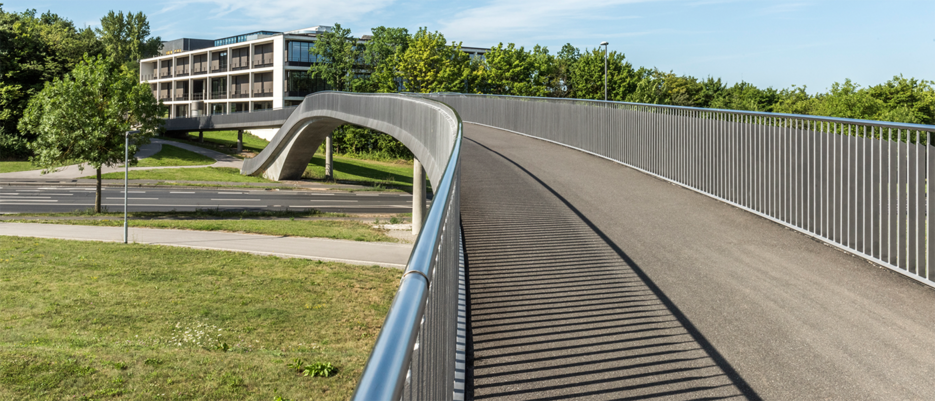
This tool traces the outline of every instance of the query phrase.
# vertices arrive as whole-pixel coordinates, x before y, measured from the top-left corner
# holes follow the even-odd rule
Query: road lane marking
[[[146,198],[131,197],[126,199],[130,200],[157,200],[160,198],[147,198]],[[105,199],[125,199],[122,197],[108,197]]]
[[[0,199],[0,203],[7,205],[27,205],[39,203],[55,203],[59,200],[52,200],[30,199]],[[12,202],[32,202],[30,203],[10,203]]]
[[[14,195],[19,195],[17,194],[2,194],[4,195],[0,195],[0,198],[8,196],[12,196],[11,200],[14,199],[48,199],[52,197],[50,196],[13,196]]]
[[[217,192],[217,194],[228,195],[237,195],[244,194],[241,192]]]
[[[146,193],[146,191],[127,191],[126,193]],[[124,191],[118,191],[121,193],[125,193]]]
[[[261,201],[261,199],[211,199],[211,201]]]
[[[41,192],[38,190],[16,190],[16,192]]]
[[[170,194],[194,194],[197,192],[186,192],[174,191],[170,191]]]

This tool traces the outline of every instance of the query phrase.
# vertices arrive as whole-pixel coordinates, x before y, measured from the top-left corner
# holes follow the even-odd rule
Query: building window
[[[314,92],[330,89],[322,78],[312,78],[306,71],[287,71],[287,78],[285,83],[286,91],[286,96],[304,96]]]
[[[226,114],[226,104],[222,103],[215,103],[211,104],[211,114],[213,115],[217,115]]]
[[[312,55],[308,52],[315,44],[312,42],[289,41],[287,44],[288,62],[293,63],[311,64],[317,61],[317,56]]]

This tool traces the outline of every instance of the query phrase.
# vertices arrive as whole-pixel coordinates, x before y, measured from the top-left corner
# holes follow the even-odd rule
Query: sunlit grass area
[[[5,173],[23,171],[35,170],[39,169],[30,162],[26,161],[2,161],[0,164],[0,173]]]
[[[177,147],[169,145],[162,145],[162,149],[154,155],[146,158],[140,159],[136,167],[151,167],[174,166],[211,165],[216,161],[209,157]]]
[[[298,399],[344,400],[350,397],[391,302],[400,274],[400,270],[251,255],[240,253],[142,245],[5,237],[0,242],[0,399],[116,399],[139,400],[166,399]],[[305,364],[330,363],[338,370],[332,377],[308,377],[289,365],[300,360]]]
[[[253,182],[268,183],[272,181],[259,177],[241,175],[239,169],[227,167],[206,167],[202,168],[157,169],[151,170],[130,170],[129,179],[161,180],[172,181],[203,181],[226,182]],[[124,172],[114,172],[101,175],[103,179],[124,179]],[[94,176],[84,177],[85,178],[95,178]]]

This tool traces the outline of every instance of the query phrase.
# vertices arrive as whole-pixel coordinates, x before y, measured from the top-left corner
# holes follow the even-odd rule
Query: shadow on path
[[[700,399],[746,398],[761,399],[628,255],[552,188],[510,158],[466,137],[463,162],[462,219],[466,255],[469,301],[468,399],[645,399],[649,398]]]

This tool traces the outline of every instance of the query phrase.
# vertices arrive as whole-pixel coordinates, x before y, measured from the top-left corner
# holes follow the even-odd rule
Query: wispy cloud
[[[529,0],[503,0],[492,2],[458,12],[452,17],[437,21],[440,30],[447,38],[468,42],[473,45],[488,45],[502,41],[536,40],[551,36],[550,32],[560,33],[566,37],[572,36],[574,31],[588,32],[599,35],[599,32],[593,32],[586,22],[598,20],[608,22],[639,18],[637,14],[625,9],[627,5],[662,0],[598,0],[585,2],[564,0],[547,1]]]
[[[165,4],[157,14],[169,13],[176,15],[189,10],[198,10],[198,18],[224,21],[237,26],[230,31],[235,34],[245,30],[260,29],[282,30],[302,28],[309,25],[328,24],[345,21],[354,21],[369,13],[379,10],[393,3],[393,0],[350,0],[336,1],[314,0],[172,0]]]

